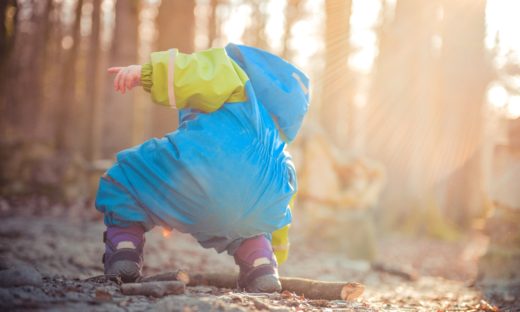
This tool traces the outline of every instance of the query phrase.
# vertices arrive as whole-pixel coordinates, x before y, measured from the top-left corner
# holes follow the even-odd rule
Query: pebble
[[[14,306],[14,300],[12,294],[8,291],[10,290],[0,288],[0,307],[5,307],[3,308],[11,307],[13,304]]]
[[[503,300],[507,302],[514,302],[516,299],[514,295],[508,292],[503,295]]]
[[[32,286],[41,287],[43,283],[42,276],[37,270],[30,266],[20,266],[0,271],[0,287],[7,288],[11,287],[26,286]]]

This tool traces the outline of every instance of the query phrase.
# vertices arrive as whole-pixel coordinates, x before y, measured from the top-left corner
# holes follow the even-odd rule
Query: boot
[[[138,225],[134,225],[125,228],[109,226],[102,237],[105,244],[105,252],[103,256],[104,271],[105,275],[112,275],[119,276],[124,283],[134,282],[142,276],[143,258],[143,249],[145,241],[144,236],[144,229]]]
[[[239,265],[240,271],[237,283],[239,289],[254,293],[269,293],[281,291],[281,285],[279,279],[276,259],[274,255],[270,241],[265,236],[261,235],[243,241],[234,254],[235,263]]]

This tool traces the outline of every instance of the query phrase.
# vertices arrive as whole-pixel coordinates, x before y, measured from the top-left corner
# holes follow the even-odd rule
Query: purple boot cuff
[[[235,252],[234,257],[236,263],[239,266],[240,270],[237,282],[237,288],[245,290],[249,292],[273,292],[281,290],[281,285],[279,281],[277,269],[277,263],[273,253],[271,244],[265,236],[262,235],[244,240]],[[261,261],[261,258],[266,259]]]
[[[266,257],[264,258],[270,259],[273,264],[276,264],[276,261],[274,260],[272,247],[268,239],[265,236],[261,235],[243,241],[241,245],[237,249],[234,255],[235,261],[238,264],[246,263],[252,265],[256,259]]]
[[[133,225],[128,227],[115,227],[111,226],[107,227],[106,235],[106,239],[115,247],[121,242],[125,241],[129,241],[133,243],[136,247],[136,248],[142,244],[144,240],[144,228],[139,225]]]

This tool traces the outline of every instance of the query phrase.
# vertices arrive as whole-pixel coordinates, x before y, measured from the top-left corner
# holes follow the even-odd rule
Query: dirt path
[[[0,283],[0,310],[41,310],[142,311],[152,309],[162,311],[251,311],[262,310],[285,311],[306,311],[311,310],[346,311],[494,311],[496,307],[486,304],[488,300],[501,306],[502,311],[513,311],[520,303],[520,296],[510,291],[500,297],[485,297],[478,289],[467,286],[476,273],[475,259],[478,254],[478,240],[465,244],[450,244],[427,241],[390,238],[383,241],[380,249],[386,263],[402,267],[406,264],[419,273],[420,277],[415,281],[408,281],[398,276],[375,271],[365,262],[348,261],[339,255],[323,254],[309,251],[298,236],[293,238],[290,260],[280,268],[280,274],[286,276],[298,276],[331,281],[338,280],[358,281],[366,285],[365,295],[353,302],[310,300],[288,293],[276,294],[247,294],[211,287],[188,287],[185,295],[164,297],[158,299],[141,296],[123,296],[115,282],[84,280],[102,273],[101,256],[103,249],[101,234],[104,228],[101,221],[90,218],[52,217],[16,216],[11,215],[0,218],[0,275],[5,278]],[[236,271],[231,257],[200,248],[191,237],[176,233],[165,239],[159,229],[148,234],[145,252],[145,274],[149,275],[181,268],[191,272],[222,271]]]

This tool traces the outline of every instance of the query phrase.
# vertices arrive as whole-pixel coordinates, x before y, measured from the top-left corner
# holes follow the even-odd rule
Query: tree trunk
[[[106,103],[102,110],[103,121],[102,131],[103,135],[101,156],[104,158],[111,158],[117,152],[124,148],[128,148],[132,143],[132,133],[133,107],[135,104],[135,96],[134,92],[128,92],[123,95],[114,91],[111,83],[106,83],[110,86],[106,90]],[[138,63],[138,33],[140,0],[120,0],[116,2],[115,11],[115,25],[111,51],[109,58],[109,66],[125,66]]]
[[[195,23],[195,0],[187,0],[185,1],[162,1],[159,11],[158,20],[158,28],[159,34],[156,46],[157,50],[161,51],[176,47],[180,52],[187,53],[192,53],[194,49]],[[151,136],[160,137],[176,129],[178,125],[178,111],[174,109],[153,105],[151,112],[152,119],[151,128]],[[173,14],[176,18],[171,18]]]
[[[497,145],[493,153],[493,169],[491,174],[493,183],[490,188],[489,196],[491,204],[486,222],[485,231],[489,238],[489,245],[485,255],[479,259],[479,270],[478,283],[484,285],[496,285],[505,286],[520,285],[520,275],[518,271],[520,264],[520,221],[520,189],[518,181],[520,181],[520,145],[518,140],[520,133],[520,118],[508,121],[508,143]]]
[[[325,0],[326,17],[325,36],[325,68],[322,80],[323,87],[321,112],[322,123],[335,144],[341,147],[345,147],[349,136],[349,128],[351,128],[353,119],[352,113],[351,86],[353,82],[347,64],[348,59],[350,52],[349,38],[350,34],[350,20],[352,0]]]
[[[9,103],[13,98],[5,91],[10,90],[8,86],[12,79],[7,79],[13,71],[9,70],[13,67],[12,63],[14,63],[15,59],[11,57],[14,44],[18,29],[18,22],[17,20],[19,9],[16,1],[12,0],[10,1],[2,1],[0,4],[0,14],[3,14],[0,18],[0,93],[5,96],[0,97],[0,136],[4,138],[8,137],[10,119],[8,118],[10,114],[9,109],[11,105]]]
[[[294,25],[302,16],[302,6],[303,2],[300,0],[288,0],[287,3],[285,13],[285,22],[283,40],[283,44],[282,57],[287,60],[291,60],[293,56],[293,51],[290,45],[290,41],[292,37],[292,29]]]
[[[441,53],[440,81],[441,91],[439,104],[442,115],[442,125],[439,129],[438,146],[444,150],[452,150],[452,159],[445,160],[453,163],[457,169],[445,182],[444,211],[460,225],[466,227],[470,226],[472,219],[483,213],[483,172],[481,152],[483,145],[483,113],[486,88],[491,78],[490,64],[484,48],[485,28],[485,16],[486,0],[480,0],[450,1],[442,0],[444,15],[442,33],[443,43]]]
[[[382,204],[389,223],[403,214],[408,214],[426,204],[424,200],[431,184],[427,176],[434,171],[431,167],[431,156],[435,154],[435,131],[438,120],[432,118],[435,114],[436,76],[436,62],[431,44],[437,22],[436,1],[398,0],[393,15],[388,5],[383,8],[383,23],[379,31],[379,53],[375,66],[371,94],[368,107],[367,121],[365,126],[367,134],[366,147],[370,157],[382,161],[387,169],[389,183]]]
[[[10,52],[13,44],[16,32],[16,15],[18,11],[17,8],[17,2],[13,0],[0,1],[0,71],[2,71],[2,66]]]
[[[252,13],[250,17],[250,23],[245,30],[243,34],[242,39],[244,43],[255,47],[264,49],[268,49],[269,46],[267,40],[265,31],[267,22],[267,15],[266,8],[267,2],[260,0],[254,0],[249,2],[252,9]]]
[[[38,113],[38,117],[36,121],[35,131],[38,135],[38,139],[47,142],[53,142],[54,138],[53,129],[48,120],[52,119],[54,113],[51,108],[53,105],[52,101],[49,96],[52,92],[49,86],[49,75],[51,68],[57,66],[53,63],[56,58],[51,54],[52,52],[51,48],[52,40],[53,28],[57,28],[56,19],[52,18],[53,14],[56,14],[57,9],[55,4],[52,0],[48,0],[45,9],[41,22],[41,30],[42,34],[39,36],[38,47],[41,70],[38,79],[38,91],[37,96],[39,105]]]
[[[101,70],[100,65],[100,43],[101,21],[101,0],[92,0],[93,11],[92,12],[92,26],[89,43],[89,51],[86,69],[86,89],[85,100],[87,109],[87,129],[85,155],[88,161],[92,161],[100,157],[101,127],[101,118],[100,113],[102,108],[99,96],[99,88],[98,84]]]
[[[212,48],[214,44],[216,39],[220,36],[219,25],[220,27],[220,22],[218,18],[217,11],[219,4],[220,0],[210,0],[210,13],[208,21],[207,31],[208,35],[208,42],[207,47],[208,49]]]
[[[444,200],[450,211],[463,214],[458,221],[467,220],[467,207],[471,205],[474,212],[480,201],[480,162],[477,151],[481,137],[483,97],[488,79],[486,60],[484,52],[484,15],[485,1],[470,2],[400,0],[396,2],[395,18],[382,29],[380,36],[380,52],[377,60],[367,123],[368,136],[367,145],[374,158],[382,160],[388,169],[390,183],[384,198],[385,211],[394,216],[415,214],[422,225],[434,231],[433,221],[426,218],[432,213],[439,216],[438,221],[444,222],[439,209],[439,202]],[[451,174],[456,177],[446,184],[443,199],[438,197],[434,188]]]
[[[48,16],[52,6],[52,1],[48,0],[35,3],[29,2],[18,3],[9,1],[2,3],[1,12],[4,16],[0,19],[3,25],[0,29],[3,32],[0,45],[0,68],[2,75],[1,88],[5,91],[0,101],[0,109],[2,113],[2,137],[12,142],[33,141],[40,136],[35,126],[41,109],[42,79],[44,72],[44,62],[46,39],[48,35]]]
[[[75,127],[74,122],[79,116],[74,115],[78,112],[78,101],[76,98],[76,64],[80,42],[80,32],[81,12],[83,5],[83,0],[77,0],[75,9],[75,13],[72,34],[72,45],[69,50],[65,53],[63,66],[61,86],[63,96],[60,100],[60,104],[58,107],[56,121],[57,125],[55,130],[56,144],[56,149],[60,152],[68,152],[73,149],[76,149],[79,140],[74,140],[74,134],[76,134],[73,128]]]

